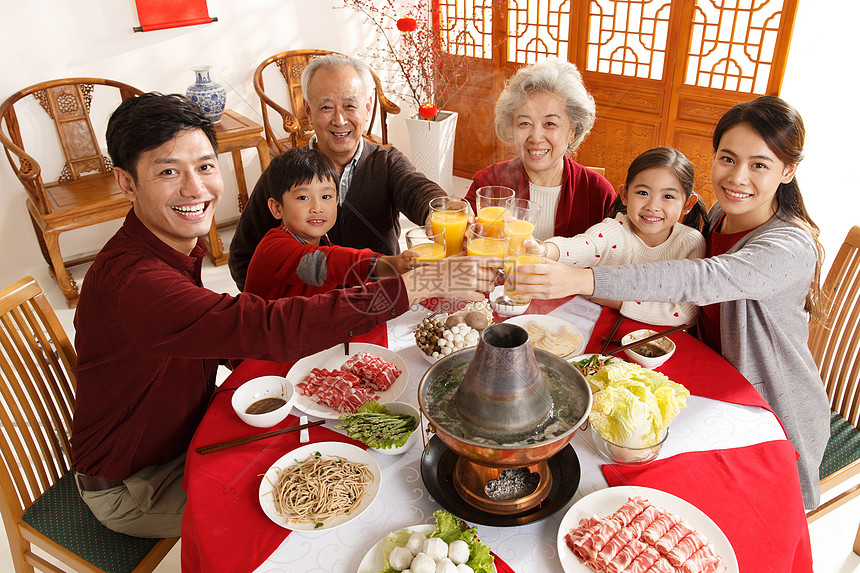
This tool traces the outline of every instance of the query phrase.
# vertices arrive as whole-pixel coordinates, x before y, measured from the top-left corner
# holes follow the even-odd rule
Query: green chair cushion
[[[62,477],[25,511],[23,521],[52,540],[108,573],[123,573],[132,571],[159,540],[133,537],[110,530],[99,522],[81,498],[75,482],[74,471],[69,471]]]
[[[820,479],[825,477],[844,467],[860,457],[860,431],[837,413],[831,411],[830,436],[819,471]]]

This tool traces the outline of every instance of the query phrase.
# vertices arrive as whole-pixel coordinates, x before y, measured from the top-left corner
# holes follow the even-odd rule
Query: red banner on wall
[[[140,23],[139,27],[133,28],[136,32],[150,31],[210,23],[218,20],[209,16],[206,0],[136,0],[137,11]]]

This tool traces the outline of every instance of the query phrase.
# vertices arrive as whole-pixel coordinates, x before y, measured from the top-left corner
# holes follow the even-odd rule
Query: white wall
[[[287,49],[324,48],[355,54],[371,42],[370,31],[352,11],[331,9],[342,4],[341,0],[247,0],[243,2],[209,0],[210,14],[219,18],[216,24],[144,33],[131,33],[138,20],[132,0],[32,0],[28,1],[0,0],[0,45],[3,56],[3,71],[0,75],[0,100],[24,87],[53,78],[76,76],[109,77],[148,90],[182,93],[193,80],[192,65],[212,64],[212,78],[227,86],[227,107],[259,120],[259,103],[252,85],[252,70],[267,56]],[[808,207],[821,227],[829,262],[850,227],[860,221],[857,211],[860,201],[851,188],[855,183],[851,174],[858,160],[851,152],[859,124],[852,105],[856,98],[854,73],[843,64],[853,55],[854,24],[860,16],[860,6],[853,2],[839,2],[842,14],[816,8],[821,4],[807,1],[800,4],[782,95],[802,112],[808,132],[807,156],[799,175]],[[0,165],[0,284],[8,284],[33,268],[32,260],[42,260],[24,205],[24,192],[8,165]],[[86,253],[101,245],[120,223],[114,221],[96,229],[65,234],[61,240],[65,254]],[[226,182],[225,197],[216,214],[216,220],[237,216],[232,169],[228,156],[221,157]],[[402,115],[393,119],[391,140],[408,154]],[[251,186],[260,172],[255,155],[247,150],[243,158]],[[58,289],[53,294],[46,274],[37,277],[56,305],[60,301]]]

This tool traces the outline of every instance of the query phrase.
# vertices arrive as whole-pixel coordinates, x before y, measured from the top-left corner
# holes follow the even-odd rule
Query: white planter
[[[437,117],[437,121],[430,121],[423,119],[406,118],[406,121],[411,150],[412,160],[417,170],[421,172],[429,179],[435,182],[447,192],[453,192],[453,160],[456,125],[458,116],[457,112],[441,111]]]

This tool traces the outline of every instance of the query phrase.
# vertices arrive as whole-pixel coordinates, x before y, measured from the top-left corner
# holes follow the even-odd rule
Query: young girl
[[[678,222],[682,215],[687,215],[699,200],[693,192],[694,168],[687,158],[674,148],[658,147],[642,153],[630,164],[625,183],[619,190],[619,197],[622,207],[614,218],[607,218],[573,238],[557,237],[548,240],[547,258],[578,268],[651,262],[672,259],[696,259],[705,255],[705,241],[700,232]],[[619,309],[623,316],[650,324],[671,326],[695,323],[699,309],[697,305],[688,303],[649,302],[636,298],[628,301],[599,301]]]
[[[759,391],[779,417],[799,456],[798,466],[806,509],[815,508],[819,502],[819,467],[829,436],[829,406],[824,388],[807,344],[809,321],[820,318],[819,281],[823,250],[818,239],[819,232],[805,208],[795,174],[802,157],[805,129],[797,111],[778,97],[765,96],[732,107],[718,122],[712,139],[715,153],[711,176],[718,203],[711,208],[706,259],[580,269],[554,264],[523,266],[519,271],[535,274],[522,276],[518,289],[538,298],[555,298],[576,293],[618,300],[636,299],[709,305],[700,315],[699,327],[704,339],[730,361]]]

